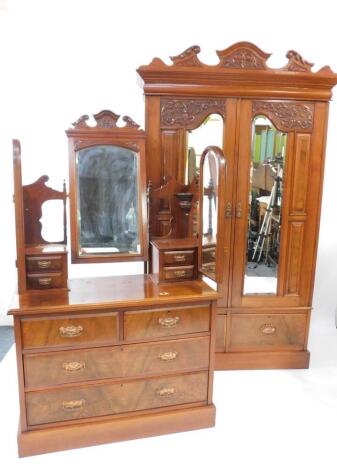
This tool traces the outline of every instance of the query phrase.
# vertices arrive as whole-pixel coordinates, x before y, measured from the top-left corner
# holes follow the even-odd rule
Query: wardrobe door
[[[232,291],[232,307],[294,307],[310,305],[317,241],[324,145],[327,105],[323,103],[265,100],[242,100],[238,106],[238,125],[237,170],[235,212],[235,228],[233,252]]]

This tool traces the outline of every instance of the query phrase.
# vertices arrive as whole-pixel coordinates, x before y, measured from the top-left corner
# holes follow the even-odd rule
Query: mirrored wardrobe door
[[[295,296],[284,297],[284,287],[289,275],[286,265],[288,253],[289,211],[289,201],[291,190],[295,155],[294,150],[294,130],[287,127],[284,121],[279,119],[279,115],[287,111],[287,103],[277,102],[241,100],[240,109],[240,121],[238,153],[237,182],[235,209],[235,237],[233,259],[233,289],[232,306],[294,306],[299,304],[299,298]]]

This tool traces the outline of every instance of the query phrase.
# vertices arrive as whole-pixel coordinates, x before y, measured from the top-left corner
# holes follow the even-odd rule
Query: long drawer
[[[178,373],[209,368],[209,337],[195,338],[125,346],[119,347],[109,347],[36,354],[28,354],[24,356],[24,363],[25,383],[26,387],[41,387],[90,380],[109,378],[121,378],[171,373]]]
[[[63,318],[51,319],[46,318],[23,320],[21,322],[23,345],[24,349],[31,348],[36,348],[62,346],[69,346],[85,344],[115,343],[118,341],[118,314],[115,312],[107,314],[101,314],[98,316],[68,316]]]
[[[307,314],[273,314],[269,315],[261,314],[232,314],[230,317],[230,342],[229,351],[260,350],[272,350],[276,349],[297,350],[303,350],[306,334]]]
[[[207,395],[208,372],[203,372],[180,376],[168,377],[117,384],[107,384],[67,388],[50,391],[38,392],[31,392],[26,394],[27,421],[29,426],[41,424],[66,421],[143,410],[206,401]]]
[[[160,337],[209,331],[210,327],[210,308],[208,305],[192,306],[177,308],[135,311],[126,312],[124,316],[124,334],[125,340],[143,339]]]

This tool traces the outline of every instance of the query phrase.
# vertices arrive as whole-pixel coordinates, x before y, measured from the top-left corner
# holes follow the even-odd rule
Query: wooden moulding
[[[294,352],[288,351],[267,351],[265,352],[238,352],[232,353],[228,352],[215,354],[215,370],[247,370],[270,369],[305,369],[309,368],[310,355],[309,351],[298,351]]]
[[[90,423],[24,432],[19,429],[18,438],[19,456],[22,457],[40,454],[115,442],[134,439],[187,431],[211,427],[215,426],[215,405],[204,406],[172,411],[156,413],[145,416],[140,416]]]

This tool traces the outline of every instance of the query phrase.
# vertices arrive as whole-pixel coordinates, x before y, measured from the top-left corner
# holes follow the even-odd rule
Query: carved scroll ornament
[[[96,128],[110,129],[117,128],[118,130],[117,121],[119,120],[120,116],[111,111],[107,110],[105,110],[93,115],[96,122]],[[89,115],[82,115],[79,119],[72,124],[75,129],[88,129],[92,128],[85,122],[89,119]],[[137,129],[140,127],[131,117],[127,116],[123,116],[122,120],[124,121],[125,125],[120,129],[129,128],[133,128]]]
[[[162,127],[167,127],[171,128],[184,127],[190,129],[198,127],[209,114],[218,113],[225,117],[225,112],[226,100],[210,99],[161,99],[161,123]]]
[[[268,101],[253,101],[253,115],[263,114],[264,115],[271,119],[274,124],[279,130],[287,132],[288,131],[311,131],[313,126],[314,105],[310,103],[274,102]]]

